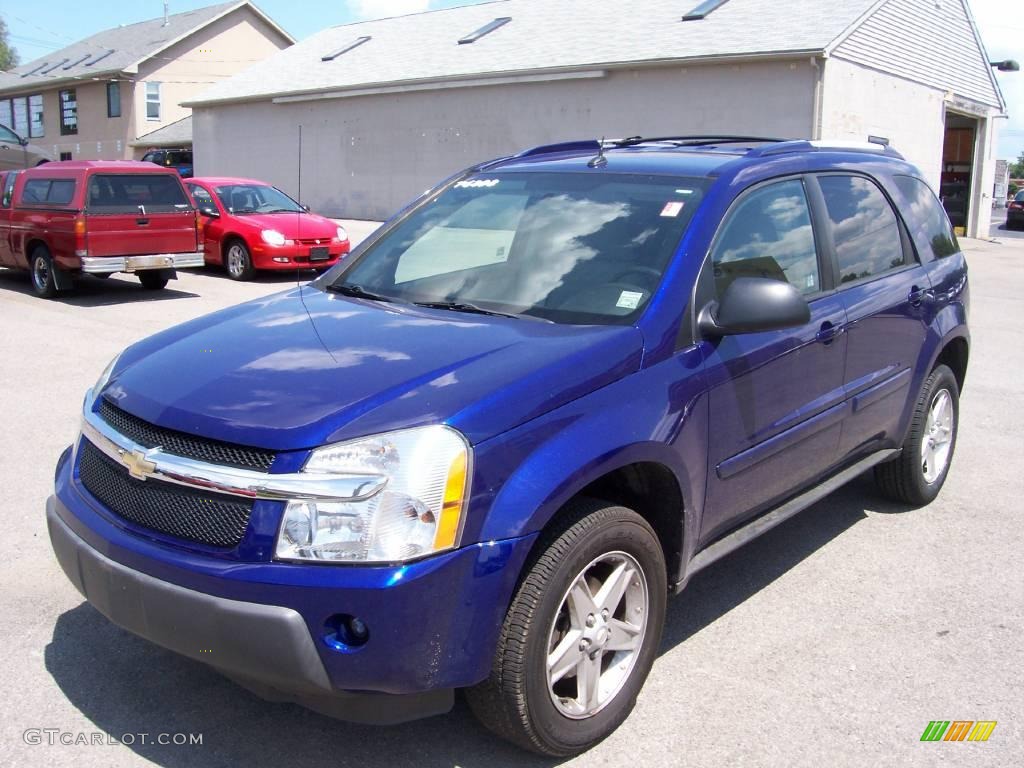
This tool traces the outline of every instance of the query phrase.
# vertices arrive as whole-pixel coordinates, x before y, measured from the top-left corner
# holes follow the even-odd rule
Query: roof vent
[[[511,21],[511,17],[498,17],[484,26],[458,40],[459,45],[471,44],[488,34],[503,26]]]
[[[53,70],[67,63],[71,59],[65,58],[59,62],[41,70],[39,74],[43,75],[47,74]]]
[[[321,57],[321,61],[331,61],[371,40],[371,36],[361,36],[341,49]]]
[[[100,53],[90,60],[85,62],[84,66],[92,66],[98,62],[114,53],[113,48],[102,53]]]
[[[682,17],[682,21],[687,21],[702,20],[729,0],[705,0]]]
[[[49,62],[44,62],[37,66],[32,70],[21,74],[22,78],[28,77],[38,72],[43,68],[47,66]]]
[[[80,64],[90,57],[91,54],[86,54],[78,59],[65,65],[63,68],[64,70],[68,70]]]

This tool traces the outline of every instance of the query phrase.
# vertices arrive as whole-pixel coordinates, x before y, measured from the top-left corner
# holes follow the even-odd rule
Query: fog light
[[[352,652],[364,646],[369,638],[369,629],[365,622],[360,618],[347,614],[336,614],[327,620],[325,627],[327,631],[324,637],[325,643],[333,649],[343,652]]]
[[[287,263],[291,260],[287,257],[273,257],[273,261],[277,263]]]

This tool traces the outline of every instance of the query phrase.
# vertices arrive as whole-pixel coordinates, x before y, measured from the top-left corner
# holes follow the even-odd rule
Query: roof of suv
[[[643,139],[639,137],[612,141],[588,140],[541,146],[482,165],[481,170],[584,171],[589,168],[606,167],[619,173],[664,173],[702,177],[716,175],[723,166],[741,161],[743,166],[781,157],[808,156],[827,152],[830,159],[849,162],[885,159],[901,162],[904,157],[888,146],[886,140],[873,138],[868,142],[854,142],[843,140],[808,141],[739,137],[683,137]]]

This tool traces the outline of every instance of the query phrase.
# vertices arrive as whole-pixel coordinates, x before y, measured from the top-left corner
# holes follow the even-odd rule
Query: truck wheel
[[[30,269],[32,286],[36,295],[42,298],[54,298],[58,293],[54,274],[55,266],[48,250],[45,246],[40,245],[33,250],[30,263]]]
[[[157,271],[150,272],[144,271],[138,273],[138,277],[143,288],[147,290],[162,290],[167,284],[169,280]]]
[[[567,509],[560,525],[538,544],[537,554],[531,560],[506,615],[489,679],[466,691],[466,697],[477,718],[494,733],[522,747],[546,755],[562,757],[583,752],[604,739],[626,719],[651,668],[663,629],[668,578],[662,548],[651,526],[634,511],[597,500],[580,499]]]
[[[232,240],[228,246],[224,261],[226,271],[231,279],[241,281],[250,280],[254,274],[254,270],[250,253],[245,243],[240,240]]]
[[[934,500],[943,486],[953,458],[959,422],[959,390],[957,380],[949,367],[940,364],[930,374],[916,403],[909,433],[900,456],[876,467],[874,473],[876,484],[883,495],[895,501],[915,506],[922,506]]]

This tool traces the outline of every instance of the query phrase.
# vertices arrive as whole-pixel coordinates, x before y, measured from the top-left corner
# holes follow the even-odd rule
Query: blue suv
[[[584,751],[626,719],[657,654],[669,593],[679,592],[693,574],[870,469],[882,494],[910,506],[927,504],[940,492],[952,460],[969,349],[967,268],[949,220],[920,173],[884,142],[847,145],[737,137],[675,137],[555,144],[479,165],[451,178],[404,209],[337,266],[312,283],[176,326],[127,348],[102,374],[84,401],[81,436],[60,458],[47,514],[53,549],[68,578],[99,611],[127,630],[211,666],[262,696],[361,722],[393,723],[448,711],[458,688],[490,730],[528,749],[559,757]]]

